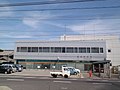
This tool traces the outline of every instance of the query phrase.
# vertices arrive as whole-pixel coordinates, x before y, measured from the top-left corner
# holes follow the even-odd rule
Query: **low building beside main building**
[[[29,69],[60,69],[62,65],[66,65],[75,67],[80,69],[81,70],[89,70],[91,69],[98,70],[99,66],[100,68],[104,68],[104,64],[111,62],[105,58],[107,58],[106,51],[106,41],[104,40],[69,40],[51,41],[32,41],[26,40],[28,41],[17,41],[16,44],[14,54],[14,58],[18,64],[22,64],[24,66]]]
[[[7,62],[15,62],[15,60],[13,58],[14,54],[14,50],[1,50],[0,53],[0,63]]]
[[[120,37],[115,35],[63,35],[65,36],[61,36],[61,40],[64,41],[68,41],[75,40],[73,41],[80,40],[94,40],[105,41],[106,43],[106,60],[110,60],[112,64],[112,66],[119,66],[120,64]]]

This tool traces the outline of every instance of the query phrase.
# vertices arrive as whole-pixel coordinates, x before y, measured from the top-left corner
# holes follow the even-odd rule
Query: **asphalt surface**
[[[13,75],[13,76],[4,75],[0,75],[0,90],[120,90],[120,80],[116,80],[96,79],[92,80],[94,79],[82,79],[76,78],[78,79],[70,78],[67,79],[63,78],[55,78],[44,76],[46,77],[40,76],[17,76]]]

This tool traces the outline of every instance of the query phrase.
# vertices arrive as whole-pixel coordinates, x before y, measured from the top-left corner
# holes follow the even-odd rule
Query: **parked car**
[[[71,75],[75,75],[81,72],[80,71],[80,70],[73,67],[68,67],[68,68],[70,71]]]
[[[14,64],[9,65],[12,67],[13,73],[17,72],[17,69]]]
[[[7,66],[12,68],[12,73],[15,73],[17,70],[14,64],[2,64],[2,66]]]
[[[70,75],[77,75],[77,71],[76,71],[72,68],[68,68],[70,72]]]
[[[7,65],[0,65],[0,73],[11,74],[12,72],[12,67]]]
[[[23,70],[23,66],[19,64],[16,64],[15,66],[17,70],[17,72],[21,72]]]

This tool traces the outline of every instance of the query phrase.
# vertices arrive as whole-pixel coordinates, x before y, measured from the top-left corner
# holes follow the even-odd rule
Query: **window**
[[[42,52],[42,47],[39,47],[39,52]]]
[[[20,52],[20,47],[17,47],[17,52]]]
[[[100,48],[100,53],[103,53],[103,48]]]
[[[109,54],[111,51],[111,49],[108,49]]]
[[[53,52],[55,52],[55,48],[53,47],[51,47],[51,52],[55,53]]]
[[[84,47],[80,47],[79,49],[79,53],[86,53],[86,48]]]
[[[66,52],[69,53],[73,53],[73,47],[67,47],[66,50],[67,48]]]
[[[62,53],[65,53],[65,47],[62,47]]]
[[[90,53],[90,47],[87,47],[87,53]]]
[[[43,52],[50,52],[50,48],[48,47],[43,47]]]
[[[91,53],[99,53],[99,48],[97,47],[92,47],[91,49]]]
[[[76,46],[74,49],[74,53],[78,53],[78,48]]]
[[[21,47],[21,52],[27,52],[27,47]]]
[[[55,47],[55,52],[57,53],[61,53],[61,47]]]
[[[32,47],[32,52],[38,52],[38,47]]]
[[[28,47],[28,52],[31,52],[32,50],[32,48],[30,47]]]

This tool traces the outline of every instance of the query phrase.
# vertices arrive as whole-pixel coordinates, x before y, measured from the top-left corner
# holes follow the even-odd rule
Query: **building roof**
[[[115,35],[64,35],[60,37],[60,40],[119,40],[119,36]]]
[[[65,40],[67,41],[61,40],[55,40],[57,41],[49,40],[42,40],[44,41],[40,40],[18,40],[20,41],[16,41],[16,43],[56,43],[69,42],[105,42],[103,39],[102,41],[96,40]]]
[[[1,56],[10,55],[8,56],[14,55],[14,50],[5,50],[2,52],[0,52],[0,56]]]

